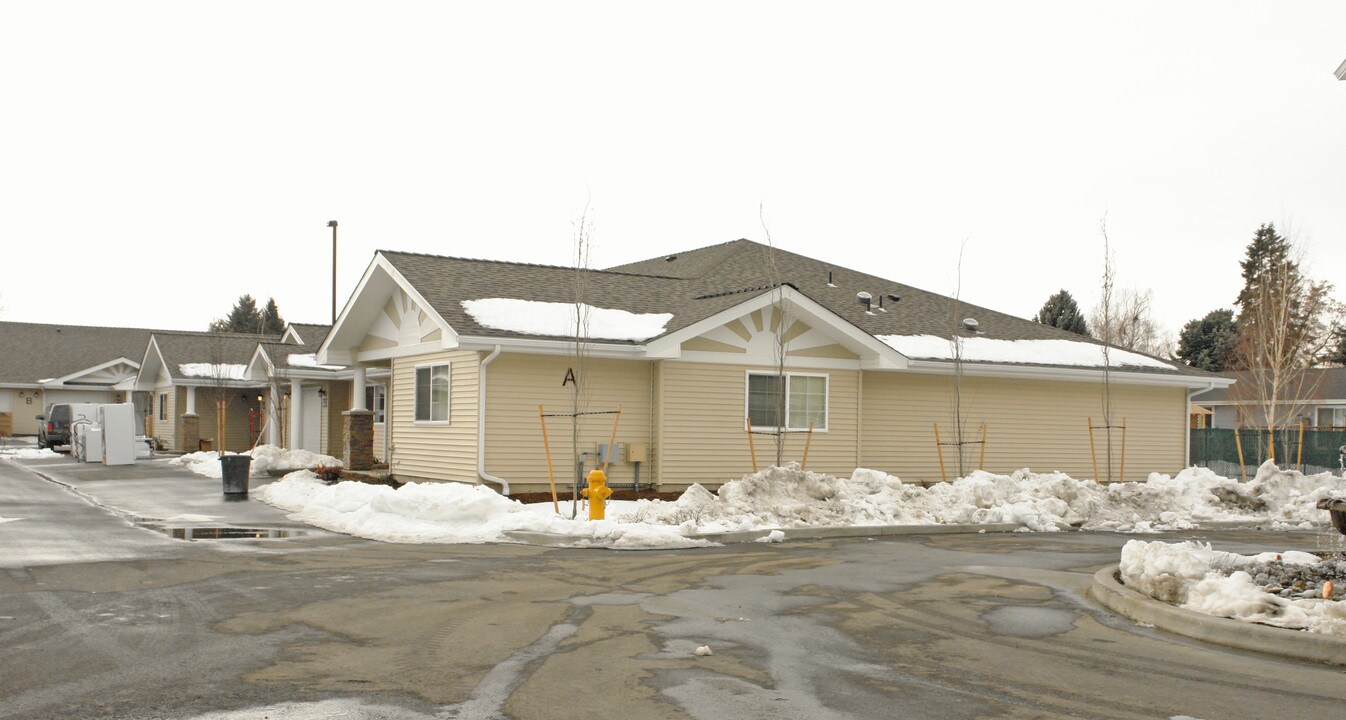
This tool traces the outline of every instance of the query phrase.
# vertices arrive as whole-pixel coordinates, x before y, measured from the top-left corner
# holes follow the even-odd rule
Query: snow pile
[[[314,468],[320,466],[342,466],[342,461],[334,457],[320,454],[305,450],[292,450],[269,445],[261,445],[246,453],[227,452],[227,455],[248,454],[253,458],[250,464],[250,477],[266,476],[269,472],[283,472]],[[214,451],[201,451],[180,456],[166,461],[171,464],[180,465],[198,474],[213,478],[222,478],[222,472],[218,453]]]
[[[179,365],[179,372],[185,377],[199,377],[217,380],[246,380],[246,365],[242,364],[208,363],[187,363]]]
[[[1094,367],[1104,367],[1103,346],[1098,344],[1058,339],[1024,340],[1000,340],[981,337],[959,338],[962,360],[974,362],[1021,363]],[[953,346],[949,338],[932,335],[881,335],[876,338],[909,358],[945,360],[954,360]],[[1107,362],[1111,366],[1128,366],[1173,369],[1172,365],[1151,357],[1111,347]]]
[[[699,485],[692,486],[676,501],[638,501],[622,521],[681,526],[689,531],[718,532],[804,526],[834,526],[1016,523],[1031,531],[1051,531],[1072,528],[1129,532],[1153,532],[1188,529],[1208,521],[1259,522],[1270,520],[1278,529],[1320,527],[1328,516],[1315,507],[1318,498],[1346,494],[1346,480],[1327,473],[1311,476],[1280,470],[1270,463],[1260,468],[1255,479],[1245,485],[1201,468],[1190,468],[1174,477],[1155,473],[1146,481],[1103,485],[1091,480],[1078,480],[1061,473],[1034,473],[1026,469],[1003,475],[979,471],[955,481],[924,488],[875,470],[857,469],[849,479],[803,471],[795,464],[767,469],[724,484],[715,495]]]
[[[1120,568],[1122,579],[1126,585],[1159,600],[1210,615],[1324,633],[1346,634],[1346,601],[1322,598],[1321,586],[1308,588],[1293,597],[1278,583],[1268,581],[1279,569],[1332,564],[1335,572],[1335,563],[1304,552],[1266,553],[1250,556],[1213,550],[1210,545],[1197,542],[1172,544],[1131,540],[1122,549]]]
[[[0,449],[0,457],[15,459],[35,459],[57,457],[62,456],[49,448],[10,448],[8,449]]]
[[[576,308],[575,304],[498,298],[461,301],[464,309],[476,322],[484,327],[531,335],[554,336],[574,336],[576,329]],[[587,339],[640,341],[663,334],[667,324],[674,316],[670,313],[650,313],[640,314],[622,310],[581,305],[587,317]]]
[[[399,488],[353,482],[326,485],[309,471],[298,471],[254,491],[254,497],[291,513],[290,518],[330,530],[387,542],[412,543],[460,543],[513,542],[508,533],[516,531],[546,532],[570,536],[576,546],[621,549],[650,549],[706,546],[713,544],[701,539],[686,537],[676,528],[608,521],[571,520],[557,516],[549,503],[528,506],[503,496],[485,486],[456,483],[409,483]]]

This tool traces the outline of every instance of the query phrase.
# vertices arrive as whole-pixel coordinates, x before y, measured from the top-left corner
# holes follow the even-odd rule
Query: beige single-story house
[[[1301,375],[1292,377],[1279,392],[1276,423],[1277,427],[1296,426],[1324,429],[1346,428],[1346,367],[1309,368]],[[1216,389],[1196,395],[1192,401],[1212,413],[1206,428],[1231,429],[1242,427],[1263,428],[1268,427],[1266,406],[1263,398],[1271,395],[1268,383],[1259,381],[1254,373],[1240,371],[1227,374],[1238,383],[1231,387]]]
[[[33,435],[38,432],[38,415],[44,414],[46,407],[57,403],[80,402],[108,403],[125,402],[131,394],[127,381],[136,376],[146,343],[154,330],[134,328],[120,328],[13,322],[0,322],[0,434]],[[148,396],[136,399],[137,404],[145,402]]]
[[[812,258],[740,240],[583,274],[569,268],[378,251],[315,356],[317,364],[350,367],[358,400],[369,373],[387,373],[385,441],[390,472],[399,479],[485,483],[513,493],[547,489],[550,466],[559,485],[568,485],[578,468],[593,468],[613,434],[614,411],[621,409],[608,476],[615,485],[639,480],[671,491],[696,483],[715,486],[775,460],[775,439],[784,436],[784,460],[807,461],[807,469],[843,475],[863,466],[926,482],[950,476],[958,448],[936,443],[955,441],[955,393],[963,426],[964,469],[1062,471],[1077,477],[1094,477],[1089,427],[1102,425],[1105,374],[1116,426],[1126,423],[1126,477],[1141,480],[1149,471],[1176,472],[1186,465],[1191,394],[1231,383],[1229,379],[1148,356],[1112,349],[1070,333]],[[575,309],[577,294],[586,308],[577,354]],[[569,412],[582,411],[574,445]],[[540,415],[548,416],[545,443]]]

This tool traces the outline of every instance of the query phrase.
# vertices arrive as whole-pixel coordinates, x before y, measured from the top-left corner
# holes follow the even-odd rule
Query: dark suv
[[[70,445],[70,430],[72,411],[71,404],[53,404],[48,407],[44,415],[38,415],[39,424],[38,433],[38,448],[53,449],[59,445]]]

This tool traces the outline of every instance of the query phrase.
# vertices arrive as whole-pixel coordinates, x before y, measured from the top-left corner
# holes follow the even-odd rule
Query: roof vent
[[[891,293],[885,296],[894,303],[901,301],[901,296],[897,294]]]
[[[838,287],[834,284],[833,273],[830,269],[828,272],[828,279],[827,286],[833,288]]]
[[[858,304],[863,305],[865,308],[867,314],[872,314],[872,305],[873,299],[870,293],[864,291],[857,293],[856,297]]]
[[[971,317],[963,319],[962,323],[965,329],[972,332],[979,332],[979,324],[977,320]]]
[[[667,262],[671,262],[676,260],[678,256],[676,255],[670,255],[665,258],[666,263]]]

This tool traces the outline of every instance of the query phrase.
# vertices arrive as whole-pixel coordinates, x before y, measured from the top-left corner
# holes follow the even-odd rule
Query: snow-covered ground
[[[1211,521],[1266,523],[1277,529],[1318,528],[1326,524],[1328,515],[1314,506],[1321,497],[1346,495],[1346,480],[1330,474],[1307,476],[1267,464],[1246,484],[1194,467],[1173,477],[1153,473],[1147,481],[1103,485],[1057,473],[1038,474],[1024,469],[1005,476],[980,471],[962,479],[925,488],[878,471],[858,469],[848,479],[804,471],[795,466],[772,468],[724,484],[715,494],[696,484],[675,501],[609,502],[606,521],[570,520],[568,503],[559,517],[548,503],[525,505],[499,495],[488,487],[451,483],[406,485],[399,489],[348,482],[327,486],[308,473],[296,473],[258,489],[255,496],[319,527],[373,539],[397,542],[506,542],[510,531],[537,531],[573,536],[576,544],[620,548],[689,547],[707,544],[699,534],[798,527],[1013,523],[1028,531],[1055,531],[1073,528],[1143,533],[1192,528]]]
[[[1332,593],[1333,599],[1324,598],[1323,581],[1288,581],[1310,569],[1319,577],[1336,577],[1339,585],[1346,574],[1346,561],[1323,559],[1314,554],[1292,551],[1249,556],[1214,550],[1208,543],[1188,542],[1174,544],[1131,540],[1122,549],[1120,568],[1122,579],[1126,585],[1159,600],[1210,615],[1322,633],[1346,634],[1346,601],[1339,600],[1341,593]]]
[[[35,459],[57,457],[64,457],[51,449],[43,448],[21,447],[19,448],[0,448],[0,458],[23,459]]]
[[[343,464],[340,459],[304,450],[291,450],[269,445],[260,445],[246,454],[251,455],[250,476],[255,477],[264,476],[273,471],[282,472],[310,469],[320,466],[339,466]],[[214,478],[222,478],[222,473],[218,453],[213,451],[203,451],[184,455],[170,459],[168,463],[182,466],[198,474]],[[229,455],[245,454],[229,452]]]

